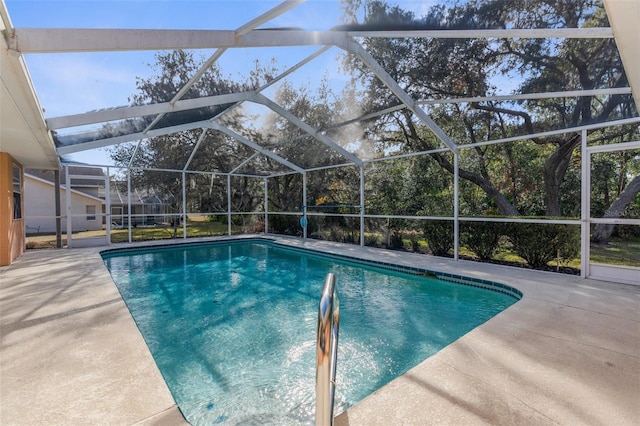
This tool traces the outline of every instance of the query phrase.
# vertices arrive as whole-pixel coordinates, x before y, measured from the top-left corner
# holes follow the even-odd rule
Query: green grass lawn
[[[591,262],[598,263],[603,263],[617,265],[640,267],[640,237],[626,239],[614,238],[610,240],[609,244],[603,245],[591,244]]]
[[[592,244],[591,249],[590,258],[592,263],[601,263],[613,265],[640,267],[640,237],[626,239],[614,238],[606,245],[600,245]],[[526,264],[525,260],[512,251],[503,248],[497,252],[493,259],[497,261],[513,264]],[[555,259],[547,264],[551,267],[567,267],[576,269],[580,269],[581,264],[580,257],[572,259]],[[460,247],[459,253],[461,257],[476,258],[475,254],[465,247]],[[420,239],[419,244],[421,248],[427,248],[428,245],[424,239]],[[410,247],[411,245],[409,240],[405,240],[405,247]]]
[[[219,222],[198,221],[190,222],[187,222],[187,237],[201,237],[222,235],[226,235],[228,231],[227,225]],[[173,226],[155,226],[151,227],[138,227],[132,228],[132,241],[144,241],[166,239],[171,239],[174,235],[174,231]],[[55,248],[56,244],[56,238],[55,234],[27,235],[27,249]],[[111,229],[111,239],[112,243],[117,243],[128,242],[128,228]],[[73,238],[78,239],[96,237],[105,237],[106,231],[102,230],[100,231],[89,231],[77,232],[73,234]],[[175,238],[183,238],[183,227],[178,225]],[[62,234],[62,246],[66,245],[66,233]],[[232,226],[232,233],[238,231],[240,227]]]
[[[228,233],[228,225],[217,222],[198,221],[196,222],[187,222],[187,237],[201,237],[223,235]],[[140,227],[132,228],[132,241],[139,241],[165,239],[169,239],[174,237],[174,230],[173,226],[165,226],[163,227],[156,226],[152,227]],[[112,230],[111,239],[113,243],[128,242],[128,228],[120,229]],[[175,231],[175,238],[183,238],[183,228],[180,224]],[[232,225],[232,232],[236,228]]]

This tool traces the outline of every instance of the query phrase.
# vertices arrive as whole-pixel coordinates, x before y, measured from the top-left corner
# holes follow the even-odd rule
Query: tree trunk
[[[606,211],[603,217],[606,218],[620,218],[623,214],[627,206],[633,202],[637,194],[640,193],[640,175],[634,178],[626,187],[620,195],[611,205]],[[599,244],[606,244],[611,236],[615,225],[609,224],[598,224],[592,236],[592,241]]]
[[[498,209],[502,215],[509,216],[520,216],[520,214],[515,206],[509,202],[507,198],[494,187],[492,183],[478,174],[459,168],[459,174],[460,178],[467,180],[477,185],[495,202]],[[447,160],[444,156],[439,153],[430,154],[440,165],[452,174],[454,173],[454,167],[452,163]]]
[[[580,141],[580,134],[572,138],[561,143],[558,147],[545,162],[543,173],[545,192],[546,216],[557,217],[562,216],[562,212],[560,202],[560,189],[568,168],[571,162],[573,151]]]

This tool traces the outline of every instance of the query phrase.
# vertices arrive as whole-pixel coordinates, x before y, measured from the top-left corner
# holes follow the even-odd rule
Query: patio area
[[[520,289],[523,299],[337,417],[336,425],[511,424],[598,424],[637,425],[640,420],[640,287],[528,270],[342,244],[281,237],[270,237],[283,244],[418,267],[501,282]],[[0,424],[7,425],[62,424],[174,425],[184,423],[171,395],[99,254],[103,247],[75,249],[29,251],[10,266],[0,269],[0,384]]]

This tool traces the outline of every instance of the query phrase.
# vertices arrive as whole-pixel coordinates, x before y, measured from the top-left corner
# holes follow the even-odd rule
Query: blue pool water
[[[347,408],[514,303],[518,298],[503,293],[440,280],[426,276],[394,271],[297,250],[290,250],[268,242],[240,241],[202,245],[181,245],[165,248],[118,251],[103,254],[105,263],[148,345],[178,405],[189,422],[194,425],[313,424],[315,397],[315,345],[318,305],[324,279],[328,272],[335,273],[340,302],[340,337],[338,355],[336,413]]]

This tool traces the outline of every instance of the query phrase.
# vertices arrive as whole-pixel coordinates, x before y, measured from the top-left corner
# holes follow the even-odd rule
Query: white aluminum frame
[[[590,191],[591,187],[591,156],[596,153],[613,152],[636,149],[640,150],[640,141],[614,144],[609,145],[587,146],[586,130],[582,131],[582,153],[583,157],[582,170],[582,209],[581,213],[582,231],[582,240],[581,277],[587,278],[601,279],[640,285],[640,267],[626,267],[596,263],[592,263],[590,257],[590,241],[589,237],[591,224],[623,224],[640,226],[640,219],[604,218],[595,218],[591,217]]]

